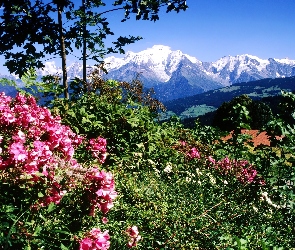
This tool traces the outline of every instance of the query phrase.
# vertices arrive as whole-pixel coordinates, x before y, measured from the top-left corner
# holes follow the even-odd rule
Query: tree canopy
[[[253,129],[262,129],[273,117],[273,113],[268,105],[260,101],[254,101],[248,96],[244,94],[235,98],[228,102],[224,102],[217,110],[215,116],[213,120],[213,126],[216,126],[225,131],[230,131],[236,129],[237,127],[241,128],[245,128],[249,127]]]
[[[141,39],[141,37],[127,36],[119,36],[113,41],[113,45],[109,47],[105,47],[105,40],[107,36],[114,35],[110,28],[110,24],[106,14],[113,11],[122,11],[122,23],[134,16],[136,20],[146,20],[155,21],[159,20],[159,13],[161,9],[166,7],[166,12],[187,10],[186,0],[123,0],[113,1],[112,5],[105,3],[108,1],[94,0],[81,0],[78,4],[78,1],[64,0],[36,0],[32,1],[28,0],[1,0],[0,3],[1,12],[0,17],[1,22],[0,31],[0,54],[4,55],[6,60],[5,65],[11,73],[15,73],[21,76],[28,68],[33,67],[39,68],[44,67],[43,61],[46,56],[60,57],[62,61],[62,65],[65,93],[65,97],[68,97],[66,67],[66,57],[69,53],[73,53],[73,47],[81,51],[80,59],[83,59],[83,80],[86,81],[86,60],[91,59],[99,63],[103,61],[103,57],[109,53],[124,53],[123,47],[128,44],[133,43]]]

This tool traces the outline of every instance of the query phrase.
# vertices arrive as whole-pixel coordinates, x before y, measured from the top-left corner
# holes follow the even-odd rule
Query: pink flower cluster
[[[61,124],[61,120],[60,117],[53,117],[48,109],[37,105],[35,100],[32,96],[26,97],[18,93],[14,101],[11,97],[4,96],[6,95],[3,93],[0,94],[0,126],[2,137],[5,136],[5,142],[9,147],[8,151],[9,155],[2,159],[1,170],[12,165],[22,165],[28,174],[38,171],[41,165],[43,166],[45,162],[48,163],[48,161],[53,154],[53,152],[57,152],[64,158],[69,161],[72,159],[75,147],[83,141],[83,137],[79,136],[72,132],[70,128]]]
[[[92,152],[92,156],[97,159],[98,159],[100,163],[104,163],[107,154],[106,153],[106,139],[99,137],[95,139],[90,139],[89,142],[90,146],[89,144],[88,149]]]
[[[242,184],[258,183],[264,186],[265,182],[257,175],[257,171],[253,165],[251,164],[246,160],[231,160],[227,157],[217,162],[211,157],[208,158],[209,162],[213,163],[215,168],[223,174],[226,175],[230,174],[235,176]]]
[[[137,226],[133,226],[128,228],[127,228],[126,232],[129,238],[129,242],[127,244],[128,247],[131,248],[137,246],[138,241],[141,239],[141,235],[140,237],[139,232]]]
[[[52,202],[58,204],[69,188],[65,185],[62,186],[55,175],[60,165],[61,161],[65,161],[68,168],[76,169],[81,167],[73,157],[76,148],[85,141],[84,137],[77,135],[67,126],[62,125],[60,117],[53,117],[48,109],[37,105],[36,101],[33,97],[29,96],[28,97],[18,93],[15,99],[7,96],[3,93],[0,93],[0,171],[5,171],[11,174],[14,183],[29,181],[28,183],[43,184],[40,186],[46,186],[43,197],[39,199],[38,203],[32,206],[34,208],[41,206],[46,206]],[[111,205],[109,201],[111,199],[107,194],[107,189],[114,186],[113,180],[108,173],[101,172],[102,177],[97,186],[102,186],[103,194],[98,197],[105,199],[107,204],[101,204],[102,211],[107,211]],[[104,162],[106,153],[106,140],[102,138],[90,140],[91,151],[94,156],[99,157],[100,163]],[[98,181],[89,175],[90,182]],[[96,170],[95,176],[98,176],[100,172]],[[76,186],[73,183],[69,186]]]
[[[192,148],[188,151],[187,156],[189,159],[193,159],[195,158],[200,159],[200,154],[196,148],[194,147]]]
[[[188,159],[190,160],[195,159],[195,158],[200,159],[200,154],[196,147],[192,147],[186,142],[181,140],[178,145],[174,146],[174,148],[178,150],[184,154],[185,154]]]
[[[108,233],[108,231],[103,232],[98,228],[93,228],[86,236],[86,237],[81,240],[80,241],[80,245],[79,250],[105,250],[109,249],[110,245],[110,240],[109,242],[110,237]]]
[[[89,215],[94,216],[95,212],[95,208],[97,208],[103,212],[104,214],[108,212],[113,206],[113,200],[117,197],[117,193],[115,190],[115,186],[113,177],[111,173],[107,173],[103,171],[100,171],[96,168],[92,168],[87,172],[85,177],[84,184],[86,187],[87,198],[91,205]]]

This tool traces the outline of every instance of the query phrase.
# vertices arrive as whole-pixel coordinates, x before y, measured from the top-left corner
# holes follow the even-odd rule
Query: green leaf
[[[42,227],[41,226],[37,226],[35,229],[33,236],[38,236],[42,229]]]
[[[47,210],[48,212],[52,212],[54,209],[55,211],[56,205],[52,202],[51,202],[48,207]]]
[[[43,195],[40,191],[38,194],[39,199],[40,198],[44,197],[44,193]]]
[[[54,232],[59,233],[65,234],[68,235],[73,235],[71,233],[63,230],[54,230]]]
[[[68,250],[68,248],[61,243],[61,247],[60,245],[61,249],[62,250]]]

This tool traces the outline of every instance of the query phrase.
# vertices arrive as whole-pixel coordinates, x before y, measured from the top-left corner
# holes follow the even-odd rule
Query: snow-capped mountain
[[[183,53],[179,50],[173,52],[168,46],[156,45],[138,53],[128,52],[124,58],[109,57],[105,59],[105,66],[108,72],[106,77],[119,80],[124,80],[129,81],[135,78],[139,74],[141,79],[146,87],[153,87],[154,88],[158,98],[162,100],[168,100],[195,94],[201,93],[205,91],[222,87],[222,84],[214,79],[204,71],[203,63],[196,58]]]
[[[256,56],[245,54],[246,55],[231,56],[227,56],[220,59],[215,62],[211,63],[207,70],[213,73],[215,78],[226,83],[231,84],[239,82],[245,82],[257,80],[266,78],[270,78],[289,77],[295,75],[295,60],[283,59],[273,59],[271,58],[267,60],[261,59]]]
[[[178,50],[173,52],[168,46],[156,45],[138,53],[128,52],[124,58],[108,57],[105,61],[108,72],[107,77],[119,80],[132,80],[139,72],[141,78],[147,87],[154,87],[158,96],[162,100],[169,100],[181,97],[189,96],[225,86],[229,86],[234,83],[252,81],[267,78],[287,77],[295,75],[295,60],[283,59],[261,59],[255,56],[249,55],[227,56],[220,59],[215,62],[202,62],[196,58],[183,53]]]
[[[289,77],[295,75],[295,60],[285,59],[261,59],[256,56],[246,54],[235,56],[226,56],[221,58],[215,62],[202,62],[196,58],[183,53],[179,50],[173,52],[170,47],[162,45],[155,45],[152,47],[137,53],[131,52],[127,52],[124,58],[117,58],[113,56],[105,58],[105,67],[108,73],[102,77],[123,81],[130,81],[139,76],[147,88],[154,87],[158,98],[163,101],[194,95],[210,90],[228,86],[234,83],[252,81],[267,78]],[[55,74],[61,74],[61,69],[57,67],[54,62],[46,62],[43,70],[38,71],[38,75]],[[70,65],[68,68],[68,78],[82,77],[82,65],[76,62]]]
[[[125,66],[132,66],[137,69],[137,73],[142,71],[142,75],[150,79],[153,79],[161,82],[165,82],[169,81],[172,75],[178,68],[179,64],[182,60],[187,59],[192,63],[197,64],[202,64],[202,62],[193,57],[182,53],[181,50],[173,51],[167,46],[160,45],[156,45],[152,47],[138,53],[128,52],[124,58],[120,58],[110,57],[106,58],[105,62],[106,64],[106,68],[109,72],[109,73],[119,69]]]

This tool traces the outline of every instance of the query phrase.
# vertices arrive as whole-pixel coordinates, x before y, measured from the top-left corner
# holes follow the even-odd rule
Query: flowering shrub
[[[196,147],[192,147],[190,144],[185,141],[179,141],[179,145],[178,143],[174,148],[183,153],[189,160],[196,159],[200,159],[201,156],[197,148]]]
[[[92,156],[99,160],[100,163],[104,163],[104,162],[106,158],[106,139],[100,137],[95,139],[90,139],[89,142],[90,146],[89,144],[88,149],[92,152]]]
[[[94,95],[86,95],[78,101],[71,102],[55,111],[63,117],[63,123],[93,139],[88,140],[84,138],[74,144],[75,133],[68,146],[74,150],[64,150],[57,138],[66,134],[66,126],[60,129],[60,121],[52,130],[59,127],[61,134],[43,130],[36,141],[34,136],[28,137],[29,132],[35,128],[25,129],[9,121],[22,116],[13,113],[0,120],[6,123],[0,131],[0,156],[2,161],[7,162],[11,158],[11,164],[0,165],[0,211],[6,211],[0,214],[0,246],[5,249],[123,249],[134,247],[145,249],[263,249],[281,248],[292,249],[294,240],[294,226],[291,222],[294,218],[292,183],[278,188],[290,179],[281,177],[281,171],[292,171],[291,159],[283,151],[263,148],[250,151],[244,146],[244,142],[239,140],[234,144],[220,142],[221,135],[208,128],[204,130],[200,126],[195,130],[187,130],[177,123],[156,123],[154,117],[145,109],[140,107],[135,109],[119,103],[115,106]],[[98,169],[108,153],[107,168],[116,174],[116,188],[121,194],[114,207],[113,201],[117,195],[112,174]],[[12,99],[5,104],[1,103],[1,108],[5,107],[13,108],[17,101]],[[33,157],[38,164],[36,169],[26,162]],[[261,176],[265,177],[266,184],[262,186]],[[285,161],[290,161],[286,169]],[[136,225],[126,229],[126,225]],[[247,159],[247,161],[231,159]],[[32,112],[38,109],[37,105]]]
[[[114,190],[115,187],[113,177],[111,173],[107,173],[103,171],[99,171],[97,168],[93,168],[87,172],[84,179],[83,183],[86,188],[87,197],[91,207],[89,215],[94,216],[95,212],[95,208],[97,208],[103,212],[103,213],[107,213],[113,206],[113,200],[117,197],[117,193]]]
[[[82,202],[76,206],[82,206],[89,208],[89,214],[93,216],[95,215],[94,211],[95,207],[105,214],[113,207],[113,201],[116,197],[114,180],[112,174],[104,171],[100,171],[97,167],[84,168],[74,158],[75,150],[79,147],[85,147],[92,156],[98,159],[100,163],[104,163],[106,156],[106,140],[103,138],[90,139],[89,144],[85,138],[74,133],[68,126],[62,125],[60,117],[53,117],[48,109],[37,105],[35,99],[30,96],[25,96],[18,93],[15,99],[7,96],[3,93],[0,94],[0,184],[10,185],[9,189],[23,190],[27,195],[23,198],[21,193],[12,199],[20,199],[20,202],[26,201],[30,206],[30,210],[36,213],[43,207],[47,207],[51,204],[60,204],[64,196],[71,191],[82,191],[77,196],[76,200]],[[90,232],[88,237],[80,242],[80,249],[108,249],[109,245],[109,236],[107,232],[101,233],[99,229],[94,228]],[[78,197],[88,197],[84,200]],[[27,232],[26,235],[34,235]]]
[[[235,176],[240,183],[245,184],[255,183],[259,184],[264,185],[265,183],[263,179],[257,175],[257,171],[253,165],[251,164],[246,160],[231,160],[227,157],[217,162],[211,157],[210,158],[209,156],[208,161],[214,164],[214,166],[218,171],[224,175],[231,175]]]
[[[189,159],[193,159],[195,158],[200,159],[200,154],[196,148],[194,147],[192,148],[188,151],[187,156]]]
[[[110,221],[107,226],[112,239],[111,248],[116,249],[123,249],[134,245],[137,234],[129,233],[135,237],[128,236],[130,240],[126,247],[126,239],[122,237],[122,232],[126,231],[125,225],[137,225],[144,240],[140,241],[139,249],[269,249],[282,247],[286,249],[292,248],[294,240],[292,217],[291,213],[284,213],[280,196],[275,193],[270,178],[268,167],[275,163],[281,169],[280,162],[285,161],[285,157],[278,158],[272,151],[261,150],[267,160],[261,159],[258,150],[250,151],[239,137],[235,144],[225,143],[219,139],[223,136],[210,128],[204,129],[200,126],[194,130],[187,130],[180,124],[174,121],[161,123],[156,123],[154,118],[143,108],[136,108],[132,105],[120,104],[113,105],[98,96],[86,95],[73,105],[69,105],[70,109],[61,114],[64,122],[88,135],[101,135],[108,140],[108,167],[117,174],[116,189],[120,191],[120,198],[117,205],[111,212],[107,214]],[[90,196],[100,188],[92,187],[90,181],[85,200],[101,200]],[[267,192],[273,204],[280,205],[280,209],[272,205],[264,198],[259,200],[262,192]],[[263,175],[267,184],[263,186],[256,185],[259,175]],[[237,162],[231,159],[246,159],[251,163],[244,165],[243,161]],[[80,234],[79,239],[87,238],[86,234]],[[99,224],[101,231],[105,231],[104,225]],[[230,167],[224,161],[227,155]],[[222,166],[218,166],[218,161],[223,162]],[[95,223],[90,228],[98,228]],[[89,221],[96,217],[88,216]],[[201,155],[198,159],[196,151]],[[95,209],[99,210],[99,202]],[[73,219],[78,218],[75,213]],[[267,161],[274,157],[272,162]]]

